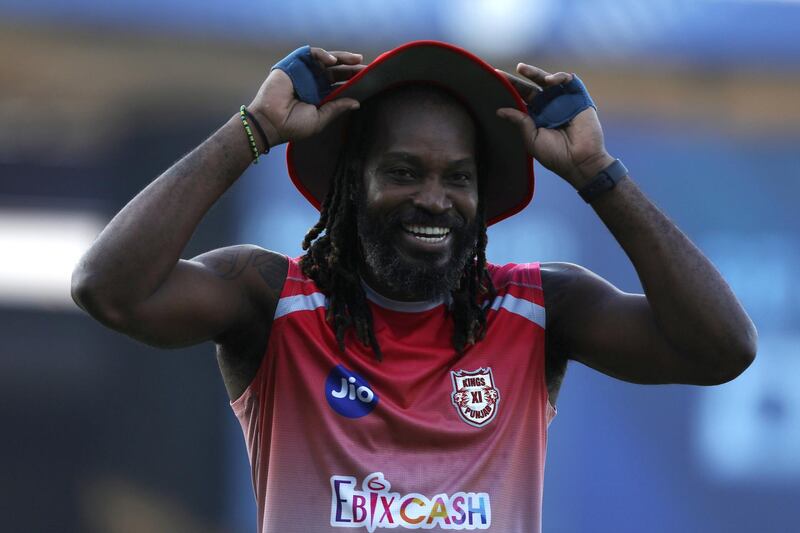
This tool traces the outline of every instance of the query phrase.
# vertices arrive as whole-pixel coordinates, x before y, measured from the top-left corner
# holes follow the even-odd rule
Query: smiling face
[[[368,283],[388,297],[403,300],[425,299],[448,293],[457,287],[466,262],[473,257],[478,227],[478,181],[475,126],[469,114],[456,100],[439,90],[415,87],[393,92],[382,98],[376,109],[371,131],[371,144],[364,161],[362,194],[358,200],[358,230],[366,267],[363,274]]]

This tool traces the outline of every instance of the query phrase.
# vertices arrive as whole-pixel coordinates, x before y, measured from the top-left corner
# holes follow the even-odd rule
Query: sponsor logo
[[[330,523],[332,527],[351,528],[365,527],[370,533],[379,528],[434,529],[466,530],[487,529],[491,526],[491,509],[488,493],[457,492],[451,495],[441,493],[429,498],[416,492],[403,495],[391,491],[391,485],[381,472],[374,472],[364,478],[360,488],[355,477],[335,475],[330,478],[332,493]]]
[[[359,418],[368,414],[374,409],[378,402],[378,397],[363,377],[339,364],[330,371],[325,383],[325,394],[329,405],[336,413],[349,418]]]
[[[453,404],[462,419],[467,423],[475,427],[482,427],[492,421],[496,415],[500,399],[499,390],[495,387],[491,367],[470,371],[460,370],[451,372],[453,391],[451,398]]]

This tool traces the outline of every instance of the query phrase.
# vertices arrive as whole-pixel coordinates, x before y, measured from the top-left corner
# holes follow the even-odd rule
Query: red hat
[[[527,106],[512,85],[490,65],[466,50],[445,42],[430,40],[409,42],[382,54],[356,75],[327,95],[319,105],[340,97],[350,97],[362,102],[368,98],[396,85],[415,81],[432,83],[443,87],[459,98],[471,111],[484,133],[483,138],[487,145],[487,179],[484,202],[487,224],[492,224],[511,216],[522,210],[532,199],[534,188],[533,162],[516,125],[495,115],[499,107],[513,107],[527,113]],[[347,114],[338,117],[320,132],[302,140],[289,142],[287,149],[287,165],[292,181],[301,193],[319,210],[326,195],[346,138]]]

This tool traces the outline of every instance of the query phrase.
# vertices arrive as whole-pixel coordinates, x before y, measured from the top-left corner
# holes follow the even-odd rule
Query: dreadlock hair
[[[371,347],[377,359],[382,361],[382,352],[374,333],[372,314],[359,275],[361,257],[357,225],[356,200],[362,191],[363,169],[375,128],[378,103],[387,95],[401,93],[405,96],[430,99],[430,91],[444,93],[452,99],[452,95],[437,87],[419,83],[409,83],[385,91],[367,100],[348,116],[347,139],[339,156],[328,192],[322,204],[319,220],[306,234],[301,247],[308,252],[300,260],[301,271],[314,281],[329,298],[326,318],[334,329],[340,349],[344,351],[346,329],[352,326],[357,339],[365,345]],[[486,185],[486,157],[482,133],[470,110],[466,108],[476,125],[478,184],[478,232],[472,256],[467,261],[457,288],[451,292],[452,304],[450,310],[454,321],[453,346],[458,355],[462,355],[466,347],[480,341],[485,335],[488,306],[481,305],[486,298],[493,299],[497,293],[488,271],[485,253],[487,237],[483,198]]]

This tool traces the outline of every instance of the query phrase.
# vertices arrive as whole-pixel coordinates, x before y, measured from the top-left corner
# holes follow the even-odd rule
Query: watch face
[[[628,170],[620,160],[616,159],[606,170],[616,182],[628,174]]]

